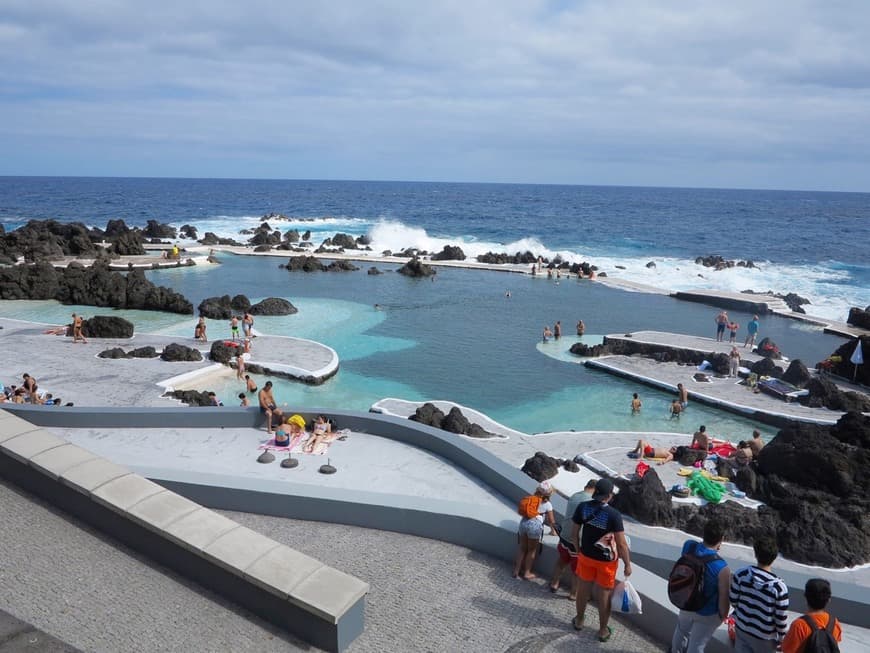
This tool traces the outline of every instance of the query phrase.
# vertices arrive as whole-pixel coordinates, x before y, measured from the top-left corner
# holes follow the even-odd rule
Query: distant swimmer
[[[579,320],[576,327],[576,332],[578,336],[583,336],[585,332],[585,325],[583,321]]]
[[[557,320],[554,326],[554,338],[557,340],[561,338],[562,333],[561,322]]]
[[[249,375],[246,374],[244,377],[246,383],[246,387],[247,391],[251,393],[256,392],[258,388],[255,382],[251,379]]]
[[[631,409],[633,414],[636,414],[640,412],[642,407],[642,402],[639,397],[637,393],[633,393],[633,397],[631,403]]]
[[[679,400],[675,399],[671,404],[670,411],[670,419],[679,419],[682,412],[683,408]]]
[[[542,338],[544,343],[548,342],[553,336],[553,334],[549,326],[550,325],[545,325],[545,326],[543,330]]]

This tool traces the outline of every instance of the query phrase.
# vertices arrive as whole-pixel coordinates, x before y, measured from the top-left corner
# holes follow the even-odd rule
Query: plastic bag
[[[613,591],[611,602],[612,611],[624,614],[642,614],[642,604],[640,596],[629,581],[626,580],[622,581],[618,581]]]

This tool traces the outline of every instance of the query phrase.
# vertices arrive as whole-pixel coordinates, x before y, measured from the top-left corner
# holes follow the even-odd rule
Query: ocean
[[[243,240],[238,231],[258,226],[262,215],[274,212],[289,216],[273,228],[310,230],[315,244],[337,232],[369,236],[374,253],[413,246],[433,252],[448,244],[459,245],[469,257],[489,251],[524,252],[593,263],[608,274],[669,290],[701,288],[795,292],[811,300],[807,313],[844,321],[849,307],[870,305],[870,195],[847,193],[395,182],[0,177],[0,223],[8,231],[32,219],[54,219],[103,227],[108,219],[123,218],[130,226],[144,226],[149,219]],[[207,295],[244,293],[253,299],[283,295],[301,309],[294,317],[260,319],[265,332],[313,338],[335,347],[342,360],[338,376],[317,388],[282,382],[277,397],[293,405],[366,410],[375,401],[388,395],[410,400],[443,399],[473,407],[516,429],[531,432],[590,429],[693,432],[701,419],[725,437],[741,437],[753,424],[720,411],[694,406],[684,425],[667,420],[668,395],[585,369],[565,353],[571,339],[549,346],[539,343],[543,326],[560,320],[567,335],[579,318],[585,321],[589,338],[611,332],[658,329],[712,336],[715,309],[658,295],[627,292],[572,278],[554,282],[530,276],[471,270],[440,269],[436,281],[408,279],[396,274],[365,275],[366,263],[359,272],[307,274],[277,269],[282,259],[223,255],[220,267],[148,272],[154,282],[176,288],[196,304]],[[804,323],[765,315],[761,333],[772,337],[787,354],[810,365],[830,354],[843,341]],[[0,314],[49,322],[63,320],[70,310],[45,302],[0,302]],[[193,320],[136,311],[137,329],[191,337]],[[753,261],[757,267],[716,271],[694,264],[695,256],[713,255]],[[643,415],[632,417],[627,407],[634,390],[644,397]],[[237,392],[231,379],[213,382],[227,400]],[[216,322],[208,328],[212,338],[229,328]],[[744,326],[751,315],[732,314]]]

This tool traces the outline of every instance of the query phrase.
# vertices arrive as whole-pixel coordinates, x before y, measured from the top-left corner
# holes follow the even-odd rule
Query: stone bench
[[[310,643],[330,651],[342,651],[363,631],[364,601],[368,584],[243,526],[99,456],[66,441],[7,412],[0,409],[0,475],[128,545]]]

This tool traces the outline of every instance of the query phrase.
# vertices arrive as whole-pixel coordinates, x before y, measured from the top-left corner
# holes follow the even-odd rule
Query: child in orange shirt
[[[805,619],[809,618],[815,623],[817,629],[824,629],[828,627],[830,620],[835,619],[830,633],[837,642],[842,642],[842,629],[838,620],[825,611],[831,597],[831,590],[830,583],[823,579],[810,579],[806,584],[804,592],[808,608],[805,615],[793,621],[782,643],[782,653],[803,653],[807,639],[809,638],[813,631]]]

